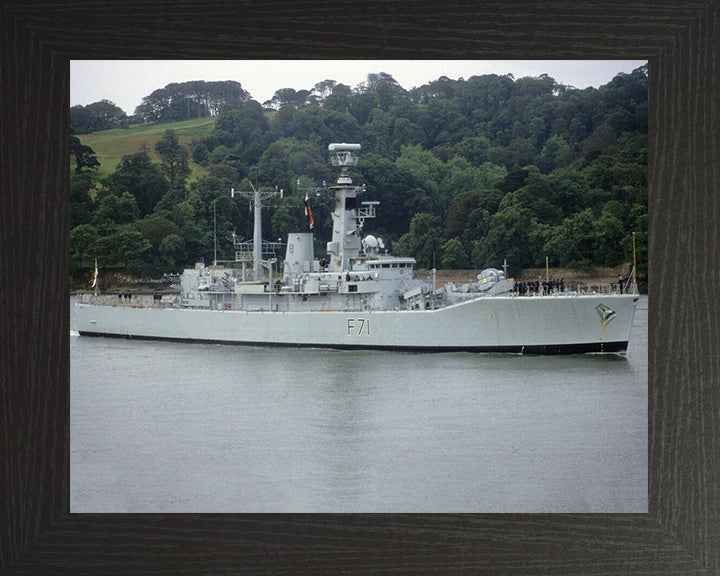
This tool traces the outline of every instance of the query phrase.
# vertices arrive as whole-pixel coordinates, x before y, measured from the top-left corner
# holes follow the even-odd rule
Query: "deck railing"
[[[157,298],[152,294],[97,294],[78,294],[78,301],[83,304],[100,305],[106,306],[136,308],[171,308],[178,307],[180,303],[180,294],[163,294],[161,298]]]
[[[624,291],[626,286],[616,283],[614,284],[586,284],[566,285],[562,291],[558,288],[548,289],[541,286],[537,292],[532,291],[522,294],[523,297],[528,297],[549,295],[556,294],[574,294],[581,295],[604,294],[615,294],[630,293]]]

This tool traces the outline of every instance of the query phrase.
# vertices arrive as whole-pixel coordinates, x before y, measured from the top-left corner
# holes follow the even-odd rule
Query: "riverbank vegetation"
[[[230,198],[230,189],[249,190],[251,184],[284,191],[263,211],[263,238],[283,241],[288,232],[309,230],[303,200],[307,192],[312,208],[317,256],[322,256],[331,231],[330,196],[312,189],[333,183],[337,175],[328,160],[327,145],[332,142],[360,142],[363,148],[359,165],[350,173],[355,183],[367,185],[363,200],[380,201],[377,220],[366,222],[366,232],[381,237],[391,253],[416,257],[419,268],[476,269],[508,265],[511,272],[545,265],[586,270],[594,266],[613,267],[632,261],[634,233],[640,275],[647,275],[647,135],[648,115],[647,66],[618,76],[604,86],[580,90],[559,84],[546,74],[536,78],[489,75],[457,80],[443,78],[407,91],[388,74],[373,74],[354,89],[327,79],[306,90],[280,89],[267,103],[254,102],[238,83],[209,87],[202,82],[171,85],[150,94],[131,117],[100,105],[117,123],[108,131],[87,131],[100,124],[83,111],[83,123],[73,124],[71,174],[71,264],[74,275],[88,271],[96,258],[101,268],[153,275],[176,271],[201,259],[211,262],[216,244],[218,259],[233,258],[232,234],[252,238],[252,216],[247,201]]]

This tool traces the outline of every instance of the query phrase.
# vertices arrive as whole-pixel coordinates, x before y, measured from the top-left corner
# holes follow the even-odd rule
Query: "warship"
[[[583,290],[550,284],[532,289],[507,277],[506,270],[492,268],[481,271],[475,283],[436,285],[434,277],[418,278],[414,258],[389,255],[381,239],[364,231],[365,222],[375,217],[379,202],[360,201],[366,187],[354,185],[348,171],[358,163],[361,144],[332,143],[328,148],[332,165],[341,170],[335,185],[314,189],[314,194],[328,193],[332,202],[332,236],[326,247],[326,255],[316,259],[313,232],[289,233],[286,244],[267,242],[261,238],[262,200],[272,194],[253,187],[253,191],[238,192],[254,202],[254,238],[248,242],[235,241],[235,260],[196,265],[181,274],[178,295],[153,295],[144,299],[139,296],[84,294],[77,299],[75,317],[79,335],[227,344],[419,351],[468,351],[531,354],[626,353],[638,297],[635,281]],[[283,269],[273,270],[279,259],[270,256],[285,247]],[[306,211],[313,218],[306,191]]]

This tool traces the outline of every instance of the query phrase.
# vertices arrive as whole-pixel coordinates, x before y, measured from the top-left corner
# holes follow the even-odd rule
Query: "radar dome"
[[[375,236],[371,235],[369,235],[364,238],[363,243],[364,247],[367,248],[375,248],[379,246],[379,244],[378,240]]]
[[[368,235],[362,240],[362,244],[366,254],[369,256],[373,256],[377,255],[379,249],[384,248],[384,243],[383,245],[382,239],[376,237],[372,235]]]

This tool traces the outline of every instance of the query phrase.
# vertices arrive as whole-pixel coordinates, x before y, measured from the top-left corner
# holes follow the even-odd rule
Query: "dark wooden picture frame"
[[[255,2],[178,0],[174,2],[107,1],[103,2],[5,0],[0,10],[0,390],[0,574],[367,574],[371,573],[586,574],[720,574],[720,360],[719,233],[720,183],[720,0],[674,2],[639,0],[445,2]],[[649,514],[545,515],[88,515],[69,513],[69,265],[68,160],[69,60],[88,58],[230,58],[318,58],[322,58],[500,59],[648,59],[650,64],[650,136],[649,483]]]

